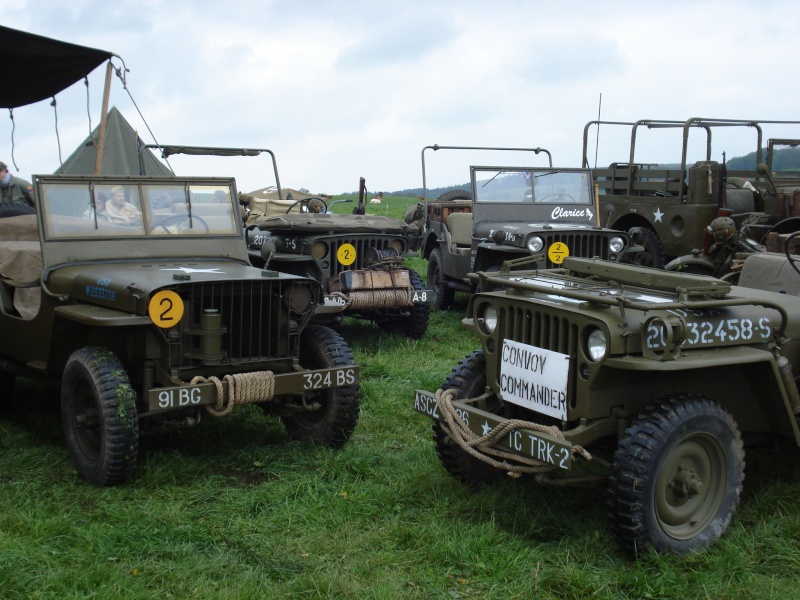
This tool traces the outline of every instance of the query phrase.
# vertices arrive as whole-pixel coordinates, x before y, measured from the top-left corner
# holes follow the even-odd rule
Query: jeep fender
[[[679,387],[686,392],[702,392],[719,401],[732,414],[743,431],[748,431],[748,425],[760,420],[767,422],[772,430],[795,441],[800,447],[800,429],[774,355],[771,351],[747,346],[734,346],[691,351],[677,360],[656,360],[639,356],[630,356],[606,359],[603,364],[606,368],[640,372],[647,375],[652,389],[660,396],[670,390],[661,390],[657,382],[662,381],[673,390]],[[726,397],[720,397],[719,389],[729,380],[745,383]],[[621,373],[615,380],[626,377]]]

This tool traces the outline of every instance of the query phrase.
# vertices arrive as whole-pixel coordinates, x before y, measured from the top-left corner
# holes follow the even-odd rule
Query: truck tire
[[[410,339],[421,339],[426,332],[429,320],[430,310],[430,303],[426,302],[413,304],[409,310],[410,316],[406,318],[396,315],[379,316],[375,319],[379,327],[384,331],[394,334],[399,333],[404,335]],[[421,276],[414,270],[408,269],[410,281],[414,289],[418,291],[425,289]]]
[[[744,451],[739,429],[730,414],[717,403],[705,397],[692,394],[676,394],[648,407],[629,427],[620,441],[613,460],[608,492],[609,515],[614,533],[624,550],[635,554],[651,548],[658,552],[686,553],[707,547],[723,534],[736,511],[744,478]]]
[[[444,273],[443,273],[441,252],[439,248],[434,248],[428,258],[427,277],[428,287],[434,291],[435,297],[432,303],[435,308],[442,310],[446,310],[452,306],[455,296],[455,290],[447,286]]]
[[[441,462],[447,471],[458,481],[473,488],[478,488],[499,480],[505,473],[470,455],[460,447],[451,441],[444,431],[438,420],[434,420],[433,427],[433,435],[437,453]],[[483,393],[486,388],[486,376],[485,371],[486,363],[484,351],[478,350],[464,358],[454,367],[442,386],[443,390],[456,389],[459,398],[465,398],[474,397]]]
[[[283,422],[290,438],[333,447],[340,447],[348,441],[358,421],[360,409],[360,386],[357,382],[349,385],[319,390],[308,395],[308,401],[320,403],[321,409],[311,412],[299,412],[291,416],[283,417]],[[355,361],[348,345],[338,333],[328,327],[320,325],[310,325],[303,332],[301,339],[300,362],[303,367],[309,369],[323,369],[337,367],[355,366]]]
[[[657,234],[653,230],[648,227],[632,227],[628,232],[633,243],[639,243],[644,247],[644,251],[633,255],[629,255],[623,262],[640,266],[663,269],[665,265],[665,258],[663,246]]]
[[[435,202],[443,202],[463,200],[472,201],[472,195],[470,191],[464,190],[451,190],[446,192],[445,192],[436,198]]]
[[[106,348],[88,347],[77,350],[69,357],[64,370],[61,388],[61,412],[66,441],[74,465],[79,475],[91,484],[104,487],[120,484],[127,480],[134,472],[137,458],[139,433],[134,391],[130,384],[127,373],[117,357]]]

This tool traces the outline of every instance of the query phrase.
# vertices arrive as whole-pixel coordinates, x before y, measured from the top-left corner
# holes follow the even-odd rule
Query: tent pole
[[[94,172],[95,175],[99,175],[102,164],[102,155],[104,147],[107,121],[108,104],[109,100],[111,79],[113,65],[109,59],[107,65],[102,106],[101,119],[98,137],[98,141]]]

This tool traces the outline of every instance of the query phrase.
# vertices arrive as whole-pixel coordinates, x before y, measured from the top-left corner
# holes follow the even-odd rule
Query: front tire
[[[699,395],[680,394],[665,399],[650,407],[627,429],[615,453],[609,481],[609,517],[616,537],[625,550],[635,554],[649,547],[659,552],[686,553],[708,547],[725,532],[737,508],[744,478],[744,452],[740,432],[731,415],[716,402]]]
[[[437,453],[442,464],[453,477],[463,484],[476,488],[489,484],[501,478],[504,472],[470,455],[447,436],[438,420],[433,422],[433,435]],[[443,390],[457,390],[459,399],[477,397],[486,391],[486,361],[484,351],[478,350],[464,358],[454,367],[442,386]]]
[[[319,410],[311,412],[300,412],[282,419],[290,438],[339,448],[348,441],[358,421],[360,409],[360,386],[357,381],[349,385],[325,389],[309,394],[308,402],[317,402],[322,406]],[[304,330],[301,341],[300,362],[303,367],[309,369],[323,369],[337,367],[355,366],[355,362],[350,348],[340,335],[328,327],[320,325],[311,325]]]
[[[447,286],[445,276],[443,272],[442,256],[440,248],[434,248],[431,253],[428,259],[427,274],[428,287],[434,290],[435,296],[433,306],[440,310],[448,310],[452,305],[455,298],[455,290]]]
[[[75,351],[67,361],[63,375],[61,390],[61,409],[63,426],[67,445],[78,474],[88,482],[101,487],[121,484],[133,474],[137,460],[139,431],[135,401],[136,395],[130,384],[127,373],[121,363],[113,353],[106,349],[89,347]]]
[[[410,308],[399,309],[403,311],[408,310],[408,317],[397,314],[397,309],[390,311],[390,314],[381,316],[376,319],[377,324],[382,330],[393,334],[400,333],[411,339],[422,339],[427,329],[430,312],[430,302],[414,303]],[[408,269],[410,282],[416,291],[425,289],[421,276],[412,269]]]

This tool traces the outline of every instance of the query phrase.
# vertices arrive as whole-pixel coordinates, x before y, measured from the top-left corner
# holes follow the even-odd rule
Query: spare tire
[[[452,201],[463,200],[472,201],[472,195],[470,191],[466,190],[451,190],[441,194],[440,196],[436,198],[435,202],[443,202]]]

